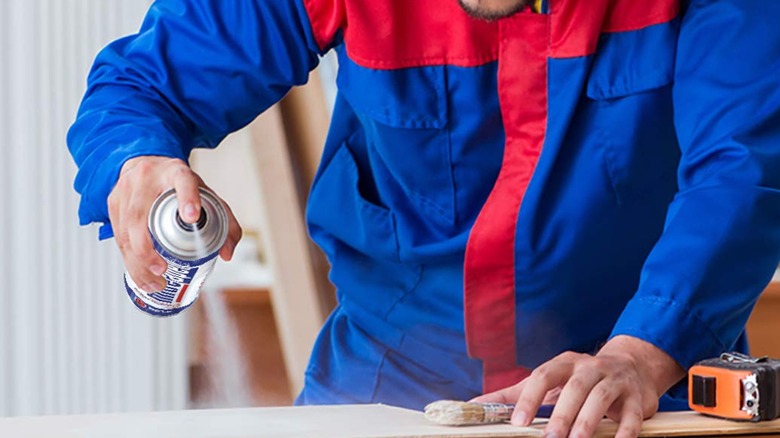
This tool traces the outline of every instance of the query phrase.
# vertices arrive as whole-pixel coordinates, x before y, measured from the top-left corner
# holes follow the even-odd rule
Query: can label
[[[125,287],[130,299],[139,310],[155,316],[171,316],[179,313],[189,307],[197,300],[201,287],[215,266],[218,251],[208,256],[198,260],[182,260],[165,251],[152,235],[154,248],[166,262],[168,266],[163,276],[167,283],[166,287],[161,291],[149,293],[138,287],[130,276],[125,273]]]

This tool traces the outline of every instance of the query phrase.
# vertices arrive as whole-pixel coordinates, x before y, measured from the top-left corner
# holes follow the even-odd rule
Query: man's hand
[[[515,385],[474,399],[479,402],[515,403],[516,407],[512,417],[512,423],[519,426],[525,426],[529,424],[542,402],[549,403],[548,392],[562,388],[551,417],[545,431],[545,436],[550,438],[579,437],[591,437],[601,419],[605,416],[619,423],[616,438],[637,437],[643,420],[656,414],[659,397],[685,375],[685,370],[663,351],[645,341],[627,336],[617,336],[611,340],[594,356],[569,352],[563,353],[535,369],[529,377]]]
[[[200,215],[201,202],[198,187],[205,185],[201,178],[196,174],[181,160],[172,158],[153,156],[144,156],[128,160],[123,167],[116,185],[108,198],[109,214],[116,241],[129,274],[139,287],[149,292],[162,290],[167,285],[163,275],[167,267],[166,262],[154,250],[148,229],[148,217],[152,204],[159,195],[171,188],[175,188],[179,206],[179,214],[185,222],[195,223]],[[227,241],[220,250],[220,256],[225,260],[230,260],[236,245],[241,237],[242,231],[229,207],[222,201],[226,208],[229,221],[229,229]]]

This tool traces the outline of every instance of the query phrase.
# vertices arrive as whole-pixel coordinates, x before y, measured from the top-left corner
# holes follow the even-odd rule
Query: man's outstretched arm
[[[328,0],[255,0],[157,0],[151,7],[138,33],[116,41],[100,52],[88,77],[88,87],[76,120],[68,134],[68,146],[79,168],[74,187],[81,195],[79,214],[81,223],[102,222],[101,238],[115,235],[130,273],[136,282],[153,290],[164,286],[162,261],[153,250],[146,228],[146,216],[155,197],[165,190],[176,187],[183,219],[193,221],[198,217],[199,201],[197,187],[204,183],[186,166],[190,151],[195,147],[215,147],[228,134],[247,124],[284,95],[291,86],[304,83],[317,63],[323,40],[313,35],[308,11],[315,2],[323,11]],[[238,224],[231,218],[231,234],[221,254],[228,259],[241,232]]]

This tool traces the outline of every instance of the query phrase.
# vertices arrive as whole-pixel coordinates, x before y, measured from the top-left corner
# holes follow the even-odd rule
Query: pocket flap
[[[586,95],[593,100],[616,98],[648,91],[670,85],[674,79],[676,44],[679,26],[677,18],[670,22],[651,26],[635,31],[604,34],[601,38],[598,50],[594,58],[587,84]]]
[[[337,81],[338,89],[355,110],[363,113],[377,122],[394,127],[413,129],[444,129],[447,125],[447,114],[444,70],[444,66],[433,66],[409,68],[393,70],[382,70],[363,67],[350,60],[342,46],[339,50],[339,70]]]

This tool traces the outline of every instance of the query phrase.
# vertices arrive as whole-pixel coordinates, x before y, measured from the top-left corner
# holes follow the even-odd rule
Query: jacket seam
[[[367,67],[371,67],[389,69],[395,68],[418,67],[429,65],[448,65],[450,61],[459,61],[470,64],[474,63],[483,64],[496,61],[498,57],[498,50],[492,50],[488,53],[471,56],[447,56],[449,55],[427,57],[407,58],[403,57],[395,60],[381,60],[368,58],[354,54],[348,47],[347,52],[349,57],[358,64]]]

